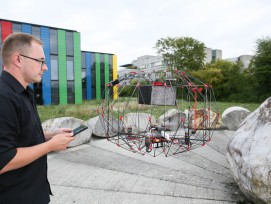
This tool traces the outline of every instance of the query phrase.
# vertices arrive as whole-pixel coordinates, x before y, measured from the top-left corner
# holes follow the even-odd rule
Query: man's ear
[[[13,62],[10,62],[14,64],[18,67],[21,67],[21,58],[18,52],[16,52],[11,55],[11,61]]]

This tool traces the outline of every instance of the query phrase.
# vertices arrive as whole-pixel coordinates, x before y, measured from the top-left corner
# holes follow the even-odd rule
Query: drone
[[[97,111],[104,134],[107,140],[126,150],[143,155],[149,155],[155,157],[162,155],[166,157],[183,153],[204,145],[211,140],[213,133],[219,122],[219,112],[216,107],[216,102],[212,86],[204,83],[183,71],[177,70],[172,71],[145,73],[130,72],[130,74],[114,80],[107,84],[104,91],[102,102]]]

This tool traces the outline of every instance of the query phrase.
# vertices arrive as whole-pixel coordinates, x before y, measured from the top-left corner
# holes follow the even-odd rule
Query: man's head
[[[2,56],[2,60],[4,65],[4,70],[8,72],[18,79],[24,87],[31,83],[35,83],[40,82],[43,72],[47,70],[47,66],[45,64],[45,57],[44,52],[42,47],[43,43],[38,39],[31,35],[24,33],[13,33],[6,38],[3,43],[1,52]]]
[[[11,63],[11,57],[14,52],[15,54],[15,52],[28,54],[28,52],[31,48],[32,41],[33,42],[35,42],[41,45],[42,47],[43,43],[40,40],[29,34],[25,33],[14,33],[12,34],[11,34],[4,40],[1,51],[3,64],[7,66]]]

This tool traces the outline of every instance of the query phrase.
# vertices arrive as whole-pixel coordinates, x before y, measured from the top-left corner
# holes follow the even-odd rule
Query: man
[[[44,204],[50,202],[50,186],[47,177],[47,153],[54,151],[60,151],[66,149],[68,144],[74,139],[73,134],[71,129],[65,128],[60,129],[54,132],[43,132],[41,124],[33,97],[33,91],[28,85],[31,83],[37,83],[41,82],[43,73],[48,70],[45,61],[45,56],[42,46],[42,42],[31,35],[23,33],[14,33],[7,37],[2,46],[2,59],[4,67],[0,77],[0,203],[7,204],[19,203],[32,204]]]

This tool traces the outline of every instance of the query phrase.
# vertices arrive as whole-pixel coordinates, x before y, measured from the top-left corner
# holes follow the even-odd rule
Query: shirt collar
[[[7,83],[8,83],[11,88],[17,93],[22,93],[25,89],[19,81],[13,76],[9,73],[3,70],[2,69],[1,78]],[[27,87],[27,90],[32,88]]]

